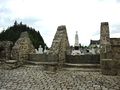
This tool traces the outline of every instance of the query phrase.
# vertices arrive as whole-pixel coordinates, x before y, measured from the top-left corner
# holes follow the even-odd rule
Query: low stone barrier
[[[45,54],[30,54],[29,53],[28,58],[29,56],[28,61],[32,61],[43,62],[56,62],[57,58],[57,55]]]
[[[4,69],[14,69],[19,67],[20,65],[21,67],[21,63],[19,62],[18,61],[18,60],[1,60],[1,68]]]
[[[77,56],[70,55],[66,55],[66,63],[79,64],[100,64],[100,55],[75,55]]]

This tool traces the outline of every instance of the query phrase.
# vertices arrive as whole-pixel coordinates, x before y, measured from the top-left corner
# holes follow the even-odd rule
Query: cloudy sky
[[[0,0],[0,31],[1,31],[12,25],[16,19],[18,22],[22,22],[21,21],[25,24],[29,25],[29,26],[34,28],[37,30],[39,30],[44,40],[49,47],[50,47],[58,26],[61,25],[66,25],[67,29],[68,36],[70,44],[70,45],[74,45],[74,42],[75,32],[78,31],[79,37],[79,42],[83,45],[89,45],[91,39],[99,39],[100,25],[101,22],[109,22],[110,31],[111,33],[111,37],[120,37],[120,0]]]

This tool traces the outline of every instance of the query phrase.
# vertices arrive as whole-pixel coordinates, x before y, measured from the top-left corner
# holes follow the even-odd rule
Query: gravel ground
[[[43,67],[41,66],[26,66],[11,70],[6,70],[0,69],[0,90],[120,90],[120,76],[107,76],[103,75],[99,72],[92,72],[74,71],[58,71],[55,73],[51,72],[43,71]]]

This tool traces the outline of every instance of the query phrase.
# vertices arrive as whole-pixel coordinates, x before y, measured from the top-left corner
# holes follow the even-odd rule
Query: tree
[[[22,22],[20,22],[21,27],[22,26]]]
[[[21,21],[19,25],[17,22],[18,21],[15,21],[13,26],[8,27],[8,28],[0,33],[0,41],[6,41],[4,40],[11,41],[14,43],[15,43],[20,36],[21,33],[25,31],[27,31],[31,40],[33,44],[33,45],[36,49],[39,48],[39,45],[42,45],[43,48],[47,45],[45,44],[43,39],[39,31],[37,31],[31,27],[27,26],[26,24],[22,24],[22,23]]]
[[[17,26],[18,24],[16,20],[15,19],[14,26]]]

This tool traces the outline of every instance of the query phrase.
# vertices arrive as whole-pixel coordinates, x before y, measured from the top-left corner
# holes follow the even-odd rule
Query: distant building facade
[[[90,42],[89,49],[89,53],[92,54],[100,54],[100,40],[91,40]]]

